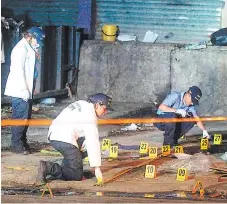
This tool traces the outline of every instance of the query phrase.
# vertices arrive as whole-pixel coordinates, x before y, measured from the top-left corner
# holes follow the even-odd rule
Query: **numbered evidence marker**
[[[162,154],[163,156],[167,156],[170,155],[170,145],[165,145],[163,146],[162,147]]]
[[[214,134],[214,139],[213,144],[217,145],[221,145],[222,141],[222,135],[220,134]]]
[[[145,176],[147,178],[155,178],[156,176],[156,170],[154,165],[146,165]]]
[[[140,147],[139,153],[141,154],[145,154],[149,152],[148,151],[149,146],[147,142],[141,142]]]
[[[207,138],[202,138],[204,139],[201,139],[200,149],[203,150],[208,150],[209,142]]]
[[[175,146],[174,151],[174,153],[184,153],[183,146],[178,145],[180,146]]]
[[[101,146],[102,151],[108,150],[110,147],[111,142],[110,139],[103,139],[102,142],[102,148]]]
[[[110,148],[109,157],[113,158],[117,158],[118,156],[118,146],[111,146]]]
[[[179,168],[177,174],[177,179],[175,180],[182,181],[186,181],[188,179],[187,170],[186,168]]]
[[[155,158],[157,157],[157,147],[150,147],[149,150],[149,158],[152,158],[150,159]]]

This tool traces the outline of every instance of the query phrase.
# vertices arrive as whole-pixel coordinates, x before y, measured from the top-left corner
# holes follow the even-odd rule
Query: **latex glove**
[[[102,174],[102,173],[99,167],[95,167],[95,175],[97,180],[97,184],[102,184],[103,179]]]
[[[87,151],[86,144],[86,142],[85,139],[81,147],[80,151],[83,152]]]
[[[21,98],[25,101],[27,102],[29,98],[30,94],[30,92],[26,89],[27,90],[23,90],[21,94],[22,97]]]
[[[184,109],[178,109],[174,112],[177,114],[181,115],[182,117],[186,117],[187,113]]]
[[[207,130],[203,130],[203,138],[211,139],[211,137],[208,133]]]

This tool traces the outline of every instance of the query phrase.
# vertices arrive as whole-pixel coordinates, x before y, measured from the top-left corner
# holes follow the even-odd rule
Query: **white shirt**
[[[8,77],[4,94],[8,96],[16,97],[21,98],[23,97],[22,91],[27,89],[30,93],[30,99],[32,98],[33,84],[34,79],[35,59],[35,52],[29,44],[25,38],[22,38],[16,45],[13,49],[11,55],[11,59],[10,72]]]
[[[71,144],[78,148],[77,139],[81,137],[85,137],[85,143],[88,155],[89,161],[91,167],[96,167],[101,166],[101,155],[99,137],[98,129],[97,124],[97,118],[94,107],[93,103],[89,103],[86,101],[80,100],[71,104],[64,109],[57,117],[52,123],[49,129],[48,137],[51,140],[59,141]]]

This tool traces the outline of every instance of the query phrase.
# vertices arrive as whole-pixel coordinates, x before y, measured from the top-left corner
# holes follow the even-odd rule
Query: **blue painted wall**
[[[14,15],[14,19],[23,20],[21,19],[26,20],[26,24],[30,25],[47,26],[75,26],[77,22],[78,10],[78,4],[79,0],[2,0],[2,8],[12,10]]]

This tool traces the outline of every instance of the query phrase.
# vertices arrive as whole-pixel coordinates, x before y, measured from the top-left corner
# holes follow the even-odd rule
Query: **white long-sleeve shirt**
[[[51,140],[59,141],[71,144],[78,147],[77,139],[81,137],[85,137],[85,144],[89,159],[90,167],[96,167],[101,166],[101,155],[99,137],[98,129],[97,124],[97,118],[94,107],[93,103],[89,103],[86,101],[80,100],[73,103],[68,106],[58,115],[56,119],[54,119],[49,129],[48,137]]]
[[[34,78],[35,60],[35,52],[29,44],[25,38],[22,38],[16,45],[13,49],[11,55],[11,61],[10,70],[7,81],[4,95],[21,98],[23,97],[23,92],[24,90],[28,90],[30,94],[29,99],[33,98],[32,97],[33,85]]]

